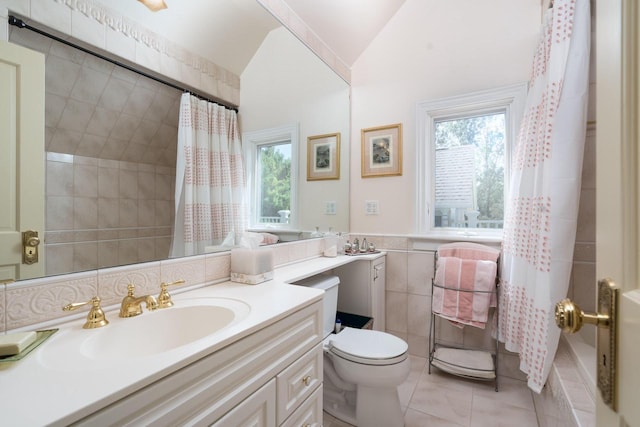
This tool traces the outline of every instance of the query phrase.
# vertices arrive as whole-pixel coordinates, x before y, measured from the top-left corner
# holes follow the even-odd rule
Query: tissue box
[[[260,248],[256,249],[240,248],[231,249],[231,281],[248,284],[258,284],[273,279],[273,252],[271,248]]]

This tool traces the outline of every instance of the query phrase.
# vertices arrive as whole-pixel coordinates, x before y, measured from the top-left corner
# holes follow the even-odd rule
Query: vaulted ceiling
[[[280,25],[256,0],[164,0],[169,8],[153,13],[136,0],[98,0],[106,6],[146,26],[151,30],[161,35],[171,33],[171,39],[211,60],[236,74],[240,75],[268,32]],[[347,66],[351,66],[381,29],[406,0],[284,0],[288,5],[307,25],[314,33],[322,39]]]
[[[337,55],[350,68],[384,26],[406,0],[325,0],[321,1],[305,0],[284,0],[291,8]]]

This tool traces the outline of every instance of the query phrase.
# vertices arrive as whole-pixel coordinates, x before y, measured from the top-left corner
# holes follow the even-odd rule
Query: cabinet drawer
[[[322,397],[322,385],[320,385],[311,395],[307,400],[302,403],[295,411],[280,427],[315,427],[322,426],[323,420],[323,410],[322,406],[323,402]]]
[[[276,388],[275,379],[273,379],[238,405],[232,410],[211,426],[216,427],[275,427],[275,411],[276,401],[275,392]]]
[[[279,424],[289,417],[304,400],[322,383],[323,377],[323,360],[322,343],[319,343],[311,350],[304,355],[298,360],[285,369],[276,377],[277,395],[277,420]]]

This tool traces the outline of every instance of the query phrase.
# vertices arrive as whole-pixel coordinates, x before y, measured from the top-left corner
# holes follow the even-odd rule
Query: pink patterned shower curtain
[[[554,321],[554,304],[566,296],[570,278],[577,223],[587,113],[590,40],[590,19],[589,0],[555,0],[553,7],[546,12],[541,38],[535,54],[525,111],[512,163],[512,172],[506,210],[502,249],[500,311],[500,339],[508,350],[519,353],[521,370],[528,375],[528,387],[539,393],[546,381],[557,348],[560,332]]]
[[[171,257],[183,256],[204,253],[205,246],[220,244],[229,233],[240,233],[246,228],[247,218],[245,203],[245,174],[241,143],[236,112],[186,93],[181,98],[178,134],[175,199],[175,222],[171,253]]]

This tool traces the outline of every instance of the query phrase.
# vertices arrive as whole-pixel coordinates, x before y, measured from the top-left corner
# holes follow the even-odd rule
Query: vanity
[[[314,275],[332,271],[347,264],[367,265],[384,258],[384,253],[359,257],[339,256],[335,258],[319,257],[277,268],[273,280],[257,285],[246,285],[228,282],[173,293],[174,306],[129,318],[119,318],[116,310],[105,310],[109,325],[95,329],[83,329],[84,318],[56,325],[60,330],[21,361],[0,364],[0,411],[3,423],[14,425],[142,425],[287,426],[320,425],[322,421],[323,354],[322,349],[322,291],[289,284]]]

